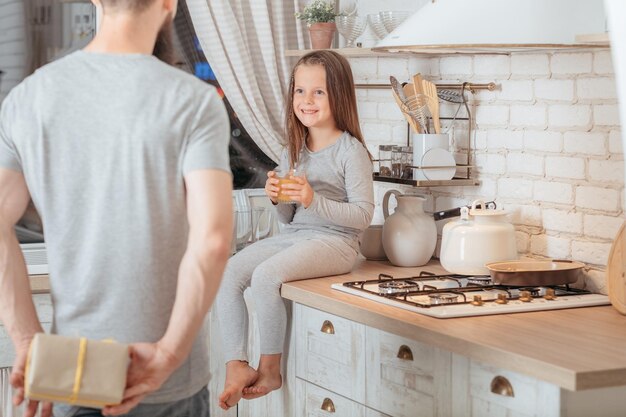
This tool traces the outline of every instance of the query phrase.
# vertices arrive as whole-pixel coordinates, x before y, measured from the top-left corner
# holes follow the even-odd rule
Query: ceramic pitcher
[[[396,190],[390,190],[383,197],[383,211],[385,219],[383,227],[383,247],[388,258],[392,264],[404,267],[411,267],[424,265],[430,260],[434,252],[437,240],[437,233],[434,218],[423,211],[423,204],[426,200],[424,196],[410,195],[404,195]],[[398,204],[394,213],[389,215],[388,205],[391,194],[395,196]]]

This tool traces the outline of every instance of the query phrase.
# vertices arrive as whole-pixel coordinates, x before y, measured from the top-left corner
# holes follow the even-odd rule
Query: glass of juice
[[[273,171],[276,173],[276,177],[279,181],[278,186],[280,188],[278,193],[277,202],[280,204],[295,204],[295,202],[291,200],[291,196],[284,194],[284,190],[282,186],[285,184],[297,183],[295,178],[297,175],[296,171],[292,169],[290,170],[285,170],[277,168]]]

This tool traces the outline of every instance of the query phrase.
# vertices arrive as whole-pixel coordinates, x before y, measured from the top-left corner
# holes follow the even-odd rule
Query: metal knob
[[[549,288],[545,290],[547,291],[546,292],[544,296],[544,299],[549,300],[555,300],[557,297],[553,288]]]
[[[335,334],[335,330],[333,324],[329,320],[325,320],[323,323],[323,324],[320,331],[327,334]]]
[[[475,295],[473,296],[473,300],[471,303],[472,305],[477,306],[482,306],[484,303],[481,296],[479,295]]]
[[[397,357],[398,358],[404,360],[412,361],[414,360],[412,352],[410,348],[406,345],[401,345],[398,352]]]
[[[495,301],[496,303],[501,304],[506,304],[508,303],[508,299],[506,294],[500,293]]]
[[[333,401],[329,398],[325,398],[323,401],[321,408],[323,410],[330,413],[335,413],[335,407]]]
[[[531,302],[532,300],[531,294],[530,291],[520,291],[519,300],[523,302]]]
[[[510,397],[514,397],[514,391],[512,386],[508,379],[502,376],[497,376],[492,379],[491,385],[491,391],[493,394]]]

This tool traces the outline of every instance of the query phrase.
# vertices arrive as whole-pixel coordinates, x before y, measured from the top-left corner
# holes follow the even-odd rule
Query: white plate
[[[456,172],[456,163],[452,153],[444,149],[438,148],[434,148],[427,151],[423,156],[421,160],[420,166],[427,167],[436,166],[449,167],[451,168],[431,169],[423,169],[422,172],[426,179],[431,180],[451,180]]]

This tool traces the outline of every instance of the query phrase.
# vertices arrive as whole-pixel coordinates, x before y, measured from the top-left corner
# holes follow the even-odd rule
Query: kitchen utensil
[[[355,15],[341,15],[335,17],[335,22],[338,32],[345,38],[347,42],[345,47],[353,49],[355,40],[364,32],[367,25],[367,20],[363,17]]]
[[[414,179],[438,180],[451,180],[456,172],[456,163],[452,154],[447,150],[439,148],[434,148],[429,150],[425,153],[417,166],[424,167],[421,169],[416,169],[414,172]],[[442,167],[434,170],[433,167]]]
[[[434,129],[437,134],[441,133],[441,129],[439,117],[439,101],[437,93],[437,89],[435,84],[431,82],[426,80],[422,80],[422,85],[424,93],[428,98],[428,107],[433,119],[433,123]]]
[[[577,282],[580,277],[585,264],[579,262],[567,260],[513,260],[515,261],[494,262],[485,264],[495,284],[511,286],[548,286],[570,284]]]
[[[419,95],[413,95],[407,98],[404,104],[408,107],[407,113],[417,122],[420,132],[426,133],[430,133],[430,128],[428,123],[428,119],[430,115],[428,107],[428,103],[429,99],[427,96],[421,94]]]
[[[373,30],[378,39],[383,39],[388,33],[383,23],[381,15],[377,13],[378,14],[371,14],[367,15],[368,23],[369,27]]]
[[[423,204],[426,200],[424,196],[412,195],[404,195],[396,190],[389,190],[383,197],[383,211],[385,219],[382,234],[383,248],[388,258],[392,264],[405,267],[424,265],[429,261],[434,252],[437,240],[437,231],[433,217],[425,213],[423,209]],[[394,213],[390,216],[388,206],[391,195],[395,196],[398,204]]]
[[[461,208],[466,207],[469,209],[472,206],[462,206],[458,207],[452,209],[439,211],[434,213],[433,212],[433,216],[436,221],[445,219],[453,217],[457,217],[461,215]],[[489,209],[496,209],[497,205],[494,201],[486,202],[486,207]]]
[[[390,76],[390,83],[392,88],[392,92],[395,100],[403,115],[411,127],[411,129],[417,133],[419,133],[419,128],[414,120],[408,113],[409,110],[405,103],[406,99],[406,96],[401,85],[395,77]]]
[[[456,91],[443,89],[438,89],[437,92],[438,97],[442,100],[452,103],[460,104],[464,103],[464,99],[461,92],[460,91]]]
[[[365,229],[361,237],[359,246],[361,254],[368,260],[387,260],[382,241],[382,237],[383,225],[371,225],[366,229]]]
[[[607,267],[607,278],[608,294],[613,307],[621,313],[626,315],[626,222],[621,227],[612,246],[609,256]]]
[[[423,80],[420,73],[417,73],[413,75],[412,79],[413,83],[412,84],[414,91],[414,95],[424,94],[424,90],[422,84]]]
[[[448,151],[449,145],[449,136],[446,134],[412,134],[411,139],[413,143],[413,166],[420,167],[434,167],[441,166],[441,169],[413,169],[413,179],[420,180],[447,180],[453,178],[456,171],[456,163],[452,154]]]
[[[483,200],[477,200],[472,203],[471,209],[461,208],[461,219],[448,222],[443,228],[440,260],[443,267],[450,272],[465,275],[487,275],[490,271],[485,267],[486,263],[514,260],[518,259],[515,230],[512,224],[508,222],[506,218],[507,212],[503,210],[497,210],[487,209]]]

